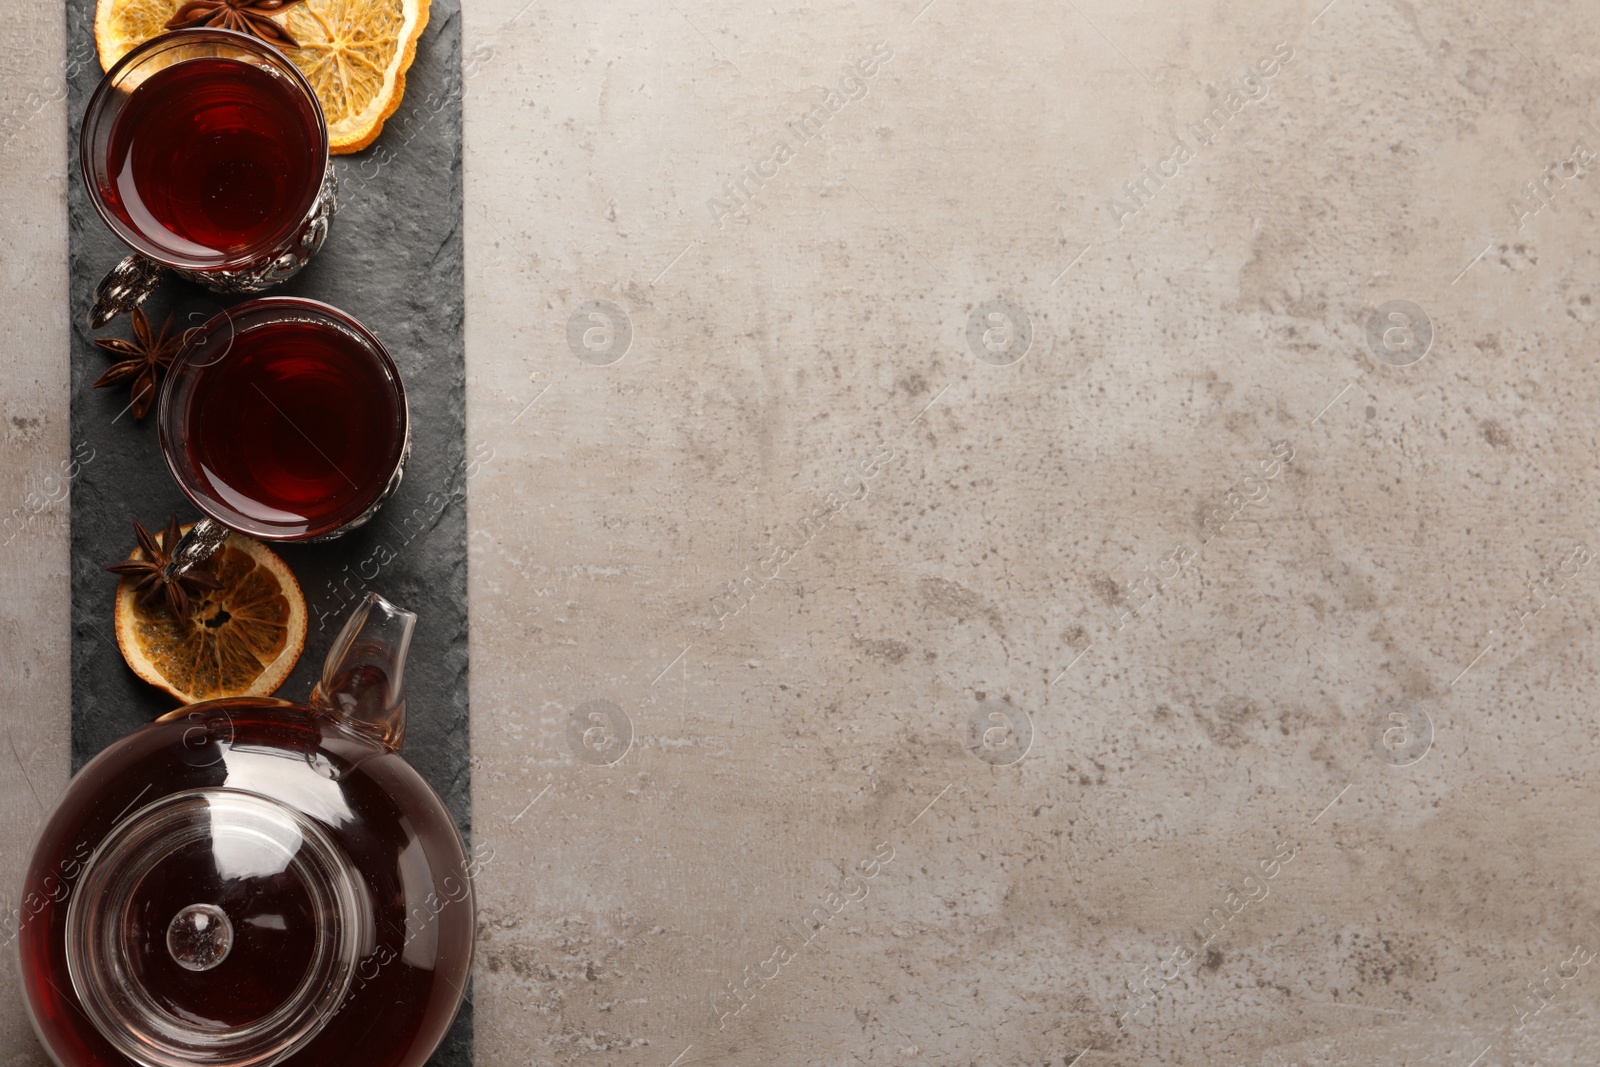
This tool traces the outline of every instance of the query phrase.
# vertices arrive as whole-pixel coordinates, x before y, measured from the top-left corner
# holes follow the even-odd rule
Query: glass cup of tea
[[[326,119],[314,91],[295,65],[272,46],[245,33],[203,27],[165,33],[132,49],[105,74],[88,103],[80,135],[80,167],[92,204],[116,236],[132,250],[99,284],[89,320],[96,329],[138,304],[155,289],[166,269],[217,292],[244,293],[261,291],[297,273],[321,246],[336,206],[336,180],[330,162]]]
[[[205,517],[193,526],[173,553],[169,579],[209,556],[233,530],[267,541],[328,541],[365,524],[400,483],[409,449],[409,417],[404,387],[397,368],[382,344],[354,318],[324,303],[292,296],[251,299],[215,316],[186,335],[163,384],[157,421],[162,452],[174,480]]]

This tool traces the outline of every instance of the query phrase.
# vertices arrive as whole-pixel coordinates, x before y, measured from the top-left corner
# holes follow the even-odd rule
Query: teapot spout
[[[379,741],[390,749],[399,749],[404,739],[406,711],[403,683],[405,661],[417,616],[388,602],[377,594],[369,591],[342,628],[326,658],[321,678],[308,701],[313,711]]]

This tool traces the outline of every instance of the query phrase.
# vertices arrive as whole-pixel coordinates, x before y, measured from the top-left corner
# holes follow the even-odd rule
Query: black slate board
[[[341,184],[339,209],[324,247],[301,273],[269,293],[317,298],[349,312],[377,335],[395,359],[406,384],[412,422],[412,450],[402,485],[370,524],[330,544],[284,547],[280,552],[300,579],[312,614],[305,654],[279,695],[298,700],[308,694],[355,591],[371,588],[420,615],[407,671],[408,731],[405,754],[445,799],[465,834],[470,828],[465,486],[461,128],[460,0],[434,0],[401,107],[371,149],[335,159]],[[173,699],[136,679],[118,653],[111,622],[116,578],[102,569],[132,550],[134,518],[154,528],[174,513],[184,522],[200,517],[172,481],[161,459],[153,415],[138,423],[127,413],[128,390],[90,388],[110,361],[93,338],[132,336],[127,315],[98,332],[87,328],[87,312],[97,280],[126,252],[94,212],[77,172],[77,139],[84,107],[101,74],[97,61],[70,64],[68,153],[71,293],[72,433],[77,458],[89,457],[71,494],[72,564],[72,753],[74,770],[116,739],[174,707]],[[169,278],[145,306],[155,324],[175,309],[180,321],[239,302]],[[93,0],[67,0],[68,55],[93,57]],[[472,1061],[470,1002],[431,1063],[440,1067],[468,1067]]]

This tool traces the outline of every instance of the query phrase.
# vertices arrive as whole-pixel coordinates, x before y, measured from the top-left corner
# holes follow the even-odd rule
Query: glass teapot
[[[226,698],[183,707],[128,735],[81,769],[46,822],[28,864],[17,933],[26,1001],[40,1039],[58,1065],[159,1067],[301,1065],[356,1067],[418,1067],[433,1054],[465,997],[475,930],[473,880],[484,860],[470,855],[438,794],[397,754],[404,735],[403,666],[416,617],[370,592],[337,638],[307,705],[266,698]]]

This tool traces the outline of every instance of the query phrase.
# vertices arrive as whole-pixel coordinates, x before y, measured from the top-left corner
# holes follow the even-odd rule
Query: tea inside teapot
[[[463,1001],[471,963],[474,922],[472,882],[484,861],[470,857],[443,801],[396,752],[404,733],[403,670],[415,617],[370,593],[336,640],[317,688],[306,706],[262,697],[212,701],[175,711],[108,748],[76,775],[47,823],[28,865],[18,933],[26,999],[41,1038],[58,1063],[130,1063],[153,1067],[339,1064],[418,1067],[433,1053]]]

